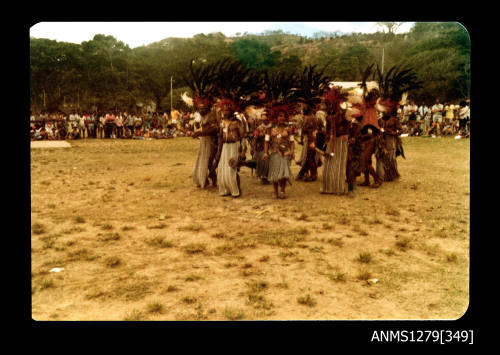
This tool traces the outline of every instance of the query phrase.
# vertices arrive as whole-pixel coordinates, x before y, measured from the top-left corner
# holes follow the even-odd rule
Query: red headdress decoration
[[[239,110],[239,106],[234,102],[230,99],[226,98],[221,100],[220,99],[219,106],[222,110],[223,109],[227,107],[233,112],[238,112]]]
[[[346,101],[347,95],[346,93],[342,93],[341,89],[337,87],[333,86],[333,87],[327,90],[323,96],[324,101],[327,107],[328,112],[330,113],[338,111],[341,104]]]
[[[284,112],[285,114],[286,121],[288,121],[293,113],[294,111],[294,105],[290,104],[278,103],[276,103],[269,108],[268,118],[273,122],[276,122],[280,112]]]
[[[205,107],[210,107],[212,102],[210,98],[206,97],[196,96],[193,101],[196,108],[198,108],[202,105]]]

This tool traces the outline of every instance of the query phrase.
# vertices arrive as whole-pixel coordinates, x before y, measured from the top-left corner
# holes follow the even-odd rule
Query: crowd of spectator
[[[418,107],[413,100],[406,105],[402,106],[398,109],[398,117],[403,128],[403,134],[410,136],[426,136],[435,137],[453,135],[457,138],[470,138],[470,100],[465,100],[458,103],[445,102],[444,104],[437,99],[434,103],[430,104],[423,103]]]
[[[174,109],[170,112],[147,112],[143,113],[133,112],[119,112],[115,111],[101,112],[72,111],[69,115],[62,112],[46,112],[32,113],[30,119],[30,134],[31,140],[61,140],[89,138],[167,139],[177,137],[192,136],[195,130],[197,119],[197,113],[181,111]],[[398,115],[403,131],[403,135],[412,136],[435,137],[453,135],[457,138],[468,138],[470,134],[470,100],[462,101],[458,103],[447,102],[443,104],[437,99],[433,104],[422,104],[418,107],[413,100],[398,109]]]
[[[32,112],[30,118],[30,140],[65,140],[91,138],[112,139],[116,138],[141,139],[165,139],[183,136],[191,136],[195,129],[195,114],[174,109],[170,112],[148,112],[144,113],[111,111],[103,112],[71,111],[71,113],[57,112]]]

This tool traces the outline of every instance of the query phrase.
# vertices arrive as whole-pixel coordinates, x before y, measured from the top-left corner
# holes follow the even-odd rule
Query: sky
[[[229,37],[244,33],[255,34],[261,33],[267,30],[281,30],[294,34],[311,37],[314,33],[323,31],[330,32],[339,31],[345,33],[357,32],[362,33],[373,33],[383,29],[376,26],[376,22],[40,22],[30,28],[30,36],[36,38],[45,38],[59,41],[79,44],[84,41],[90,40],[97,34],[111,35],[133,48],[159,41],[169,37],[189,38],[201,33],[206,34],[220,32]],[[404,22],[396,33],[408,32],[414,22]]]

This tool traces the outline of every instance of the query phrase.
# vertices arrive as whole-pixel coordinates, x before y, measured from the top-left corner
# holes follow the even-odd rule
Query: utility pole
[[[172,90],[173,92],[173,76],[171,76],[171,81],[170,79],[171,83],[171,113],[172,111],[172,105],[173,101],[172,97],[173,93]]]
[[[384,55],[385,49],[386,48],[382,47],[383,51],[382,52],[382,68],[381,70],[383,75],[384,71]]]

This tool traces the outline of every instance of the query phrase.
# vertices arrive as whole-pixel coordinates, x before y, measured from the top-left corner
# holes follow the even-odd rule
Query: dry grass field
[[[398,158],[401,180],[385,183],[378,189],[356,187],[354,198],[319,194],[321,182],[308,183],[296,181],[289,187],[287,200],[274,200],[272,186],[260,184],[247,167],[241,170],[243,196],[238,199],[219,196],[216,188],[197,189],[192,183],[191,174],[199,143],[190,137],[170,140],[71,140],[72,148],[31,149],[31,243],[32,319],[37,320],[328,320],[458,319],[467,311],[469,297],[469,211],[470,140],[415,138],[403,138],[407,160]],[[49,272],[54,268],[64,268],[59,272]],[[294,175],[299,168],[293,163]]]

